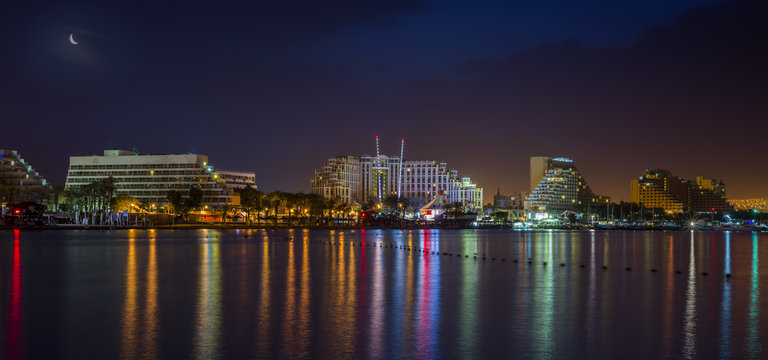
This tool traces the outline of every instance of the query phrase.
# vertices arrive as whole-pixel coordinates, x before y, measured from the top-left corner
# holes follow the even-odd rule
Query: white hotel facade
[[[175,190],[187,195],[190,187],[199,187],[203,192],[203,203],[214,206],[221,205],[239,205],[239,196],[234,190],[249,185],[255,188],[255,174],[250,172],[223,170],[217,170],[210,164],[206,155],[188,154],[141,155],[132,151],[118,150],[105,150],[103,156],[71,156],[65,188],[80,188],[92,182],[113,177],[116,183],[116,193],[131,196],[145,203],[166,203],[168,191]]]
[[[404,198],[415,197],[430,201],[441,192],[448,197],[448,202],[461,202],[467,209],[482,209],[483,189],[472,183],[469,177],[459,177],[456,170],[447,168],[447,163],[427,160],[407,160],[402,162],[399,157],[365,155],[360,157],[352,156],[342,156],[331,158],[319,169],[315,170],[315,175],[311,181],[311,192],[329,198],[339,197],[351,205],[364,203],[370,200],[378,201],[389,196],[399,196]]]

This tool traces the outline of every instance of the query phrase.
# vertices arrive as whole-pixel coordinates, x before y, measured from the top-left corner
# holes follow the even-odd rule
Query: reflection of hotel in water
[[[430,358],[442,357],[447,350],[479,355],[483,351],[484,319],[509,325],[509,337],[522,338],[540,353],[557,353],[561,337],[579,333],[585,345],[599,352],[601,344],[615,340],[616,323],[633,317],[616,313],[616,307],[633,303],[644,305],[643,322],[650,335],[640,340],[658,348],[658,357],[703,357],[714,347],[722,357],[762,357],[764,280],[759,275],[759,233],[713,232],[668,233],[652,232],[613,233],[621,239],[598,232],[516,232],[512,249],[519,259],[534,259],[534,265],[473,260],[473,254],[492,256],[498,243],[483,241],[470,232],[455,233],[433,230],[406,230],[395,235],[379,231],[331,231],[322,235],[302,229],[288,233],[297,241],[280,241],[286,233],[246,230],[252,241],[225,241],[226,233],[213,230],[197,230],[192,248],[196,270],[182,280],[169,264],[171,247],[157,239],[157,231],[130,230],[120,264],[121,295],[117,349],[121,358],[151,358],[170,354],[176,357],[303,358],[314,351],[357,358],[372,354],[390,359],[406,352]],[[24,233],[16,229],[7,265],[9,276],[4,348],[0,349],[0,358],[14,358],[30,341],[21,330],[29,311],[22,301],[36,297],[29,289],[34,277],[22,284],[22,256],[27,248],[20,247]],[[80,326],[93,309],[67,302],[69,326]],[[181,330],[191,346],[171,349],[164,344]],[[511,307],[502,312],[487,305],[495,303],[477,294],[490,294]],[[68,267],[67,281],[81,280],[86,274]],[[431,251],[461,253],[469,258],[437,255]],[[375,247],[382,242],[393,243],[402,249]],[[703,344],[701,339],[715,336],[715,343]],[[179,280],[185,284],[167,284],[168,279]],[[82,288],[75,288],[74,296],[83,296]],[[75,247],[68,256],[82,256]],[[541,265],[567,263],[564,268]],[[498,283],[498,271],[503,271],[503,283]],[[193,299],[188,303],[176,303],[175,299]],[[624,266],[635,266],[632,272],[625,271]]]
[[[154,230],[149,230],[150,234],[147,246],[137,246],[136,242],[143,241],[136,238],[138,231],[129,229],[129,235],[125,274],[125,294],[123,303],[121,341],[121,358],[152,358],[158,356],[159,324],[157,250]],[[147,271],[140,271],[143,267]]]

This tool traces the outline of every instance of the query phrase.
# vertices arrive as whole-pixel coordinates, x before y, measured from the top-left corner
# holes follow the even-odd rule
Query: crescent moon
[[[69,42],[74,45],[76,45],[79,43],[74,39],[74,35],[72,32],[69,37]]]

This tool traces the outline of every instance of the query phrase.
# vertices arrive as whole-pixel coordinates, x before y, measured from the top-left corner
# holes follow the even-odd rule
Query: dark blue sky
[[[768,8],[761,1],[645,1],[416,1],[334,2],[296,1],[235,3],[221,2],[43,2],[21,1],[0,3],[1,48],[0,65],[0,148],[17,149],[49,180],[63,184],[69,155],[99,154],[105,148],[136,148],[146,153],[193,152],[208,154],[214,166],[256,171],[258,185],[265,190],[307,191],[313,170],[331,155],[374,153],[373,135],[381,135],[384,153],[397,153],[401,136],[407,139],[406,158],[444,160],[492,193],[498,187],[507,192],[528,188],[528,156],[546,154],[572,156],[596,192],[627,200],[629,181],[647,168],[665,167],[684,177],[702,175],[725,180],[733,197],[768,196],[765,180],[768,170],[754,166],[765,146],[768,70],[768,30],[762,18]],[[73,46],[66,39],[71,32],[81,44]]]

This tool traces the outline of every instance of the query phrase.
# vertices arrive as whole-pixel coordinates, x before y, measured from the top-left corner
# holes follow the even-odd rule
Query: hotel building
[[[0,183],[10,191],[0,193],[0,203],[23,202],[46,202],[48,192],[46,179],[42,177],[20,155],[16,150],[6,150],[0,149]]]
[[[321,195],[326,198],[340,198],[349,205],[358,205],[361,198],[361,171],[360,158],[353,156],[339,156],[330,159],[324,164],[322,168],[315,170],[315,174],[311,181],[311,193]]]
[[[426,160],[409,160],[403,161],[398,157],[365,155],[360,157],[346,156],[331,158],[321,168],[316,170],[311,182],[311,192],[328,198],[341,197],[350,204],[361,204],[370,200],[378,202],[389,196],[399,196],[403,198],[415,197],[430,201],[442,191],[447,197],[447,202],[460,202],[469,209],[482,209],[483,189],[476,186],[469,177],[459,177],[457,171],[448,168],[446,163]]]
[[[725,184],[721,181],[717,181],[699,176],[695,182],[675,176],[668,170],[658,169],[650,169],[638,178],[630,181],[631,198],[632,202],[640,204],[647,208],[662,208],[668,214],[691,212],[730,211],[731,207],[726,198]]]
[[[249,172],[215,170],[205,155],[191,154],[176,154],[146,155],[124,150],[105,150],[103,156],[71,156],[65,188],[80,188],[92,182],[106,179],[111,176],[116,181],[116,194],[123,194],[136,198],[145,203],[166,203],[168,191],[175,190],[187,195],[190,187],[199,187],[203,192],[203,203],[213,206],[222,205],[239,205],[239,197],[234,190],[250,185],[255,187],[255,173]]]
[[[538,156],[530,159],[531,194],[525,199],[525,208],[526,212],[537,218],[542,218],[560,215],[568,211],[576,212],[591,207],[604,206],[610,203],[610,198],[606,196],[595,195],[575,166],[573,160],[561,157],[557,158]]]

